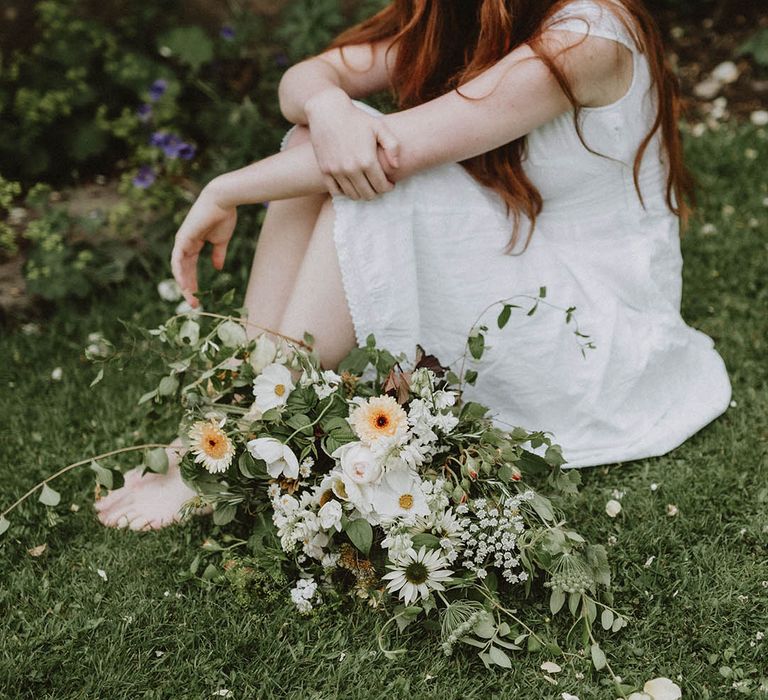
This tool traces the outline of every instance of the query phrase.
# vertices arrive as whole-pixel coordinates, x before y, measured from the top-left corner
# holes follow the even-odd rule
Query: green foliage
[[[738,55],[744,55],[751,54],[755,61],[764,68],[768,67],[768,28],[765,27],[758,30],[746,41],[739,47]]]

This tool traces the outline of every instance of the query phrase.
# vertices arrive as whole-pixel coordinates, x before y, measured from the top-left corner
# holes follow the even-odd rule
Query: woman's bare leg
[[[280,325],[280,332],[288,336],[301,338],[306,330],[313,335],[322,365],[327,368],[334,368],[356,345],[355,333],[345,294],[333,235],[335,216],[332,203],[329,198],[322,207]]]
[[[270,205],[260,234],[252,267],[244,305],[247,310],[249,321],[263,327],[277,330],[287,307],[323,203],[328,200],[327,195],[316,195],[275,202]],[[114,527],[128,527],[135,530],[157,529],[178,521],[180,507],[196,493],[181,480],[178,465],[182,451],[178,449],[168,449],[169,469],[166,475],[153,474],[141,475],[141,468],[127,472],[124,486],[111,492],[96,503],[98,518],[104,525]],[[288,142],[288,148],[303,143],[308,139],[308,129],[300,127],[295,129]],[[247,328],[251,337],[259,333],[259,329],[252,326]]]
[[[270,203],[259,237],[244,302],[250,323],[274,330],[278,328],[294,286],[295,280],[305,255],[309,241],[322,205],[328,199],[328,195],[314,195]],[[287,146],[292,147],[306,142],[310,138],[307,127],[297,127],[289,138]],[[259,334],[259,329],[252,326],[247,329],[250,337]]]

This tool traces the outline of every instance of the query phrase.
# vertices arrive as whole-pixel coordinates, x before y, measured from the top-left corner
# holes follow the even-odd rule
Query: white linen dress
[[[639,201],[632,175],[635,153],[657,114],[648,63],[615,15],[588,0],[575,0],[558,18],[557,28],[611,39],[627,46],[634,56],[633,80],[625,96],[607,107],[583,109],[583,135],[592,149],[607,157],[592,154],[581,144],[569,112],[529,133],[524,169],[545,200],[527,251],[515,256],[503,253],[512,233],[512,220],[498,194],[475,181],[458,163],[438,167],[399,182],[393,190],[369,202],[334,196],[335,239],[344,287],[359,344],[373,333],[379,346],[414,357],[416,343],[445,363],[454,363],[463,354],[466,338],[481,311],[492,302],[519,294],[537,295],[540,287],[547,287],[547,301],[564,308],[575,305],[578,325],[596,344],[585,356],[563,312],[543,305],[531,318],[516,310],[504,330],[497,329],[498,306],[485,314],[487,350],[481,360],[468,365],[480,372],[476,385],[468,388],[465,396],[489,406],[499,425],[551,431],[572,468],[613,463],[666,454],[726,410],[732,393],[726,369],[709,336],[686,325],[680,314],[682,265],[678,220],[665,205],[666,170],[657,138],[643,158],[640,180],[645,206]],[[380,115],[366,104],[358,103],[358,107]]]

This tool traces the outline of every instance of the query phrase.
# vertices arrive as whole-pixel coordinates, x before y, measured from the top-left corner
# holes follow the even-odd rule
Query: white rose
[[[333,528],[340,532],[341,529],[341,525],[340,521],[342,516],[342,508],[340,503],[335,500],[331,500],[323,505],[318,512],[318,516],[322,527],[327,530]]]
[[[615,499],[611,499],[606,503],[605,510],[609,517],[614,518],[621,512],[622,508],[621,503]]]
[[[646,682],[643,688],[644,693],[650,695],[653,700],[680,700],[682,693],[680,687],[668,678],[661,677]]]
[[[343,446],[334,452],[333,456],[340,460],[343,473],[353,482],[361,485],[375,483],[380,479],[382,472],[381,464],[370,448],[359,442],[354,442]]]
[[[291,479],[297,479],[299,474],[299,465],[298,458],[288,446],[273,438],[266,437],[250,440],[247,444],[247,449],[254,458],[263,460],[266,464],[268,473],[274,478],[278,478],[281,474]]]
[[[257,341],[254,349],[250,356],[250,362],[254,370],[257,374],[262,372],[265,367],[274,361],[277,355],[277,346],[266,334],[262,334]]]

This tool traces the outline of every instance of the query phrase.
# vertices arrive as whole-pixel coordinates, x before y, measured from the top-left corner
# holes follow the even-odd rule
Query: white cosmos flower
[[[409,605],[420,599],[428,598],[432,590],[444,590],[443,583],[449,580],[452,572],[447,568],[447,563],[437,551],[421,547],[419,551],[414,554],[406,553],[400,563],[387,566],[392,570],[381,578],[387,581],[387,589],[392,593],[399,592],[399,598]]]
[[[265,437],[251,440],[247,443],[247,449],[254,458],[262,460],[266,462],[268,473],[274,478],[278,478],[281,474],[290,479],[297,479],[299,474],[299,464],[298,459],[290,447],[273,438]]]
[[[255,398],[255,405],[260,411],[265,412],[273,408],[284,405],[294,387],[290,371],[287,367],[278,363],[273,363],[266,366],[262,372],[255,379],[253,383],[253,391]]]
[[[360,442],[346,443],[333,452],[332,457],[340,461],[342,472],[354,482],[361,485],[374,483],[378,481],[382,474],[382,467],[380,461],[373,452],[370,447]]]
[[[371,502],[374,509],[381,517],[391,518],[402,516],[424,516],[430,513],[419,479],[408,469],[393,469],[386,472],[382,480],[378,485],[369,487],[371,492]]]

